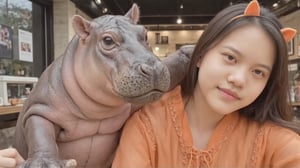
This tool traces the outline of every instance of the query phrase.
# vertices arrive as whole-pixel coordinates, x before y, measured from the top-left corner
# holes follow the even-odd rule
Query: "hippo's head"
[[[107,15],[97,18],[90,22],[79,16],[74,17],[73,22],[76,34],[82,39],[84,39],[82,43],[87,43],[86,46],[85,52],[82,52],[83,58],[78,58],[82,62],[86,62],[85,66],[82,70],[94,77],[95,82],[103,89],[113,91],[116,96],[119,96],[131,103],[135,103],[140,104],[150,102],[159,98],[163,93],[169,89],[170,83],[170,74],[168,69],[152,51],[149,46],[146,40],[147,32],[143,26],[137,24],[139,17],[139,9],[137,5],[133,4],[132,8],[123,16]],[[81,86],[88,90],[88,86]],[[101,83],[107,83],[104,85]]]

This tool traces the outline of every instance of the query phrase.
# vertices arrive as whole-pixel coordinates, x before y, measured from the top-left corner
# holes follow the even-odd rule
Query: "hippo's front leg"
[[[181,83],[185,76],[188,70],[193,52],[195,47],[195,45],[184,45],[179,49],[162,60],[163,64],[167,66],[169,70],[170,74],[170,85],[169,90],[174,88],[177,85]]]
[[[58,148],[56,142],[56,131],[55,127],[52,122],[40,116],[32,115],[27,120],[25,126],[25,137],[28,147],[28,157],[24,163],[19,167],[22,168],[72,168],[76,167],[76,161],[71,159],[71,160],[59,160]]]

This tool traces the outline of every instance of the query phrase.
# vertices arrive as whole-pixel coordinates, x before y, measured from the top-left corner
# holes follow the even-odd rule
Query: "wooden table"
[[[21,111],[22,107],[23,106],[0,106],[0,116],[5,115],[16,113],[19,113]]]
[[[15,126],[17,121],[18,115],[22,108],[22,106],[0,106],[0,129],[9,128],[9,127],[13,127]]]

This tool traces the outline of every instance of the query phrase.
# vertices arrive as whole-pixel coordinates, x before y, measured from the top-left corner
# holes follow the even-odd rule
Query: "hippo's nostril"
[[[150,66],[146,64],[142,64],[138,66],[139,73],[141,73],[143,75],[148,76],[146,77],[152,76],[153,72],[153,68]]]

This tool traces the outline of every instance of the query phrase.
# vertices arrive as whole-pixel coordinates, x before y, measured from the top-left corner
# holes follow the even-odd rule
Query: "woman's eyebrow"
[[[231,46],[224,46],[224,48],[226,48],[234,52],[240,56],[242,56],[242,53],[233,47]]]
[[[231,46],[224,46],[224,48],[226,48],[232,51],[238,55],[241,56],[243,56],[243,54],[238,50]],[[270,71],[272,70],[272,67],[269,66],[264,64],[258,64],[258,66],[265,68]]]

